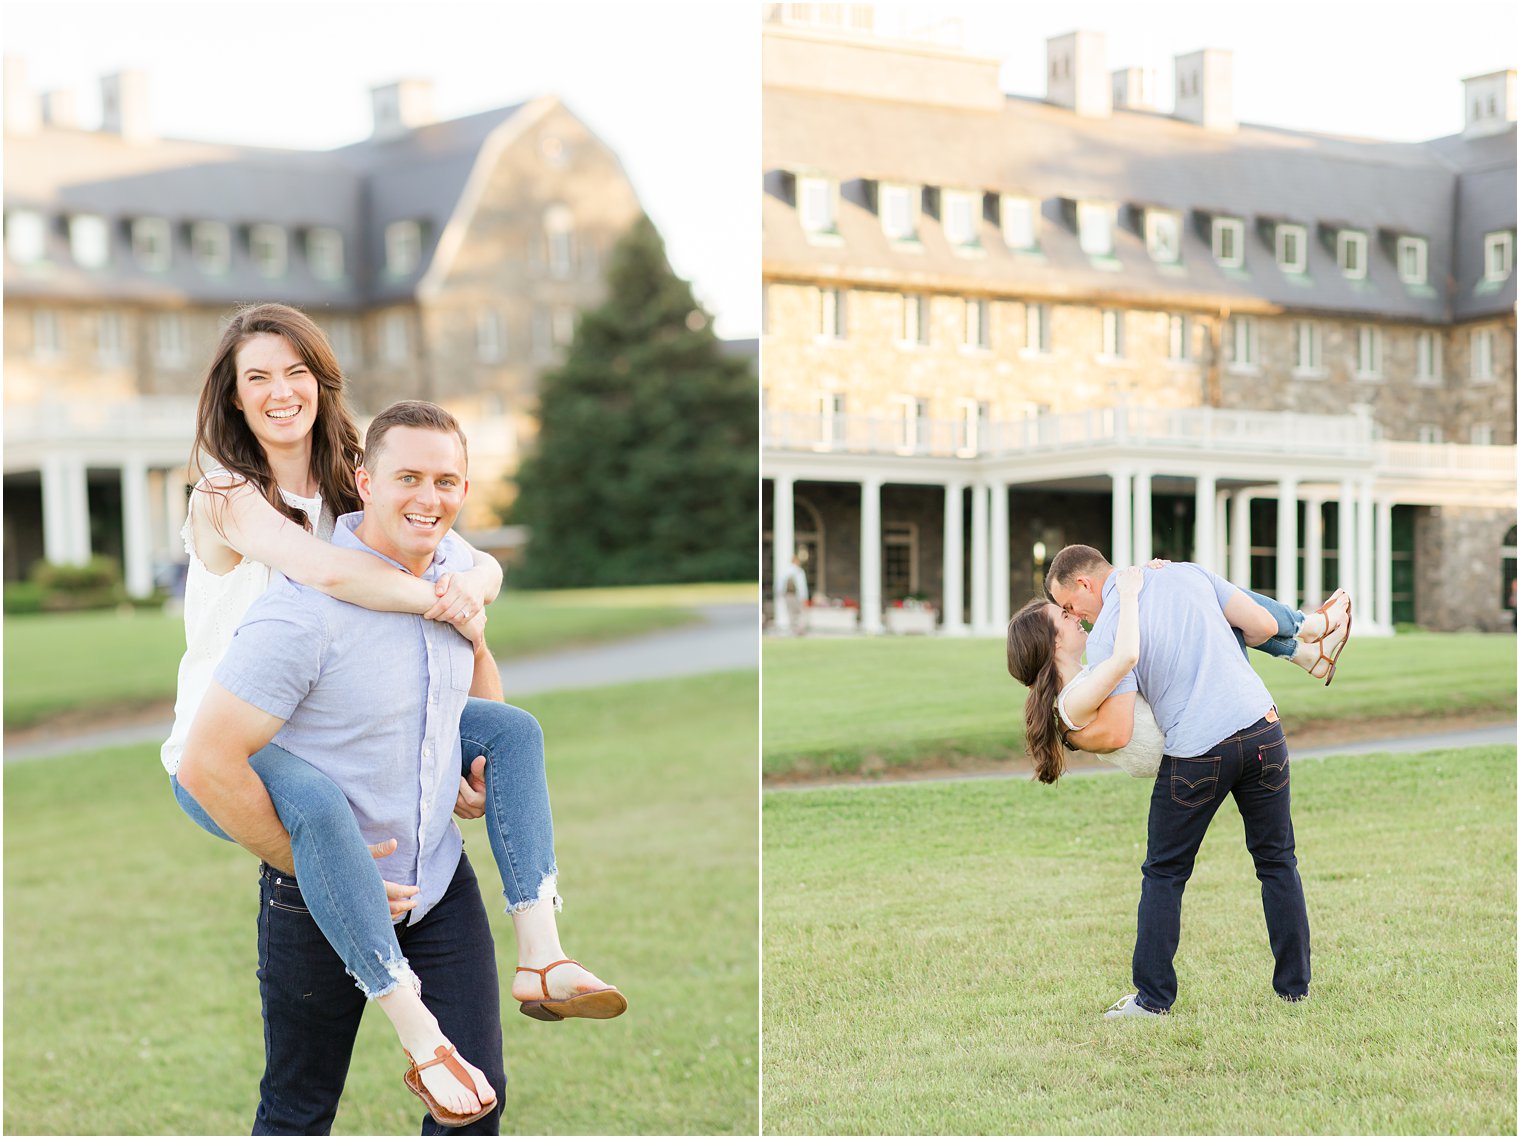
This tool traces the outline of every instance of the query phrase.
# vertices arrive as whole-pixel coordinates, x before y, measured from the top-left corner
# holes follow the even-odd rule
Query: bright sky
[[[751,3],[420,2],[398,3],[313,0],[298,4],[219,0],[171,3],[6,0],[3,29],[5,55],[23,57],[32,90],[74,90],[82,126],[99,125],[99,76],[128,66],[147,72],[153,128],[162,136],[320,150],[367,138],[370,128],[370,87],[405,76],[433,80],[435,114],[446,119],[555,93],[616,152],[665,242],[672,263],[715,317],[720,337],[753,337],[759,330],[759,9]]]

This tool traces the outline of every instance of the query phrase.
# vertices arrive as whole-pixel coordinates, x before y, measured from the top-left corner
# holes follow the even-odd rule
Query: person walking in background
[[[788,613],[790,628],[794,635],[805,635],[807,630],[806,617],[809,594],[805,570],[802,565],[801,552],[793,554],[782,585]]]

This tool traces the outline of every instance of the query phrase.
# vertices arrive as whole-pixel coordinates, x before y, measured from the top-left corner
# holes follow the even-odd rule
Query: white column
[[[49,562],[57,564],[82,564],[88,561],[90,554],[89,514],[86,470],[82,459],[53,455],[46,457],[41,475],[42,482],[44,544],[44,557]]]
[[[773,491],[772,530],[773,536],[772,563],[773,589],[773,628],[781,634],[791,630],[790,616],[785,599],[786,578],[795,549],[794,516],[794,480],[788,475],[777,475],[772,477]]]
[[[1149,561],[1152,555],[1152,514],[1151,471],[1145,470],[1134,474],[1133,499],[1133,538],[1130,559],[1115,565],[1140,564]]]
[[[1305,501],[1305,570],[1302,609],[1317,608],[1324,600],[1323,558],[1323,499],[1311,497]]]
[[[1356,574],[1357,566],[1357,536],[1354,487],[1350,480],[1342,480],[1338,505],[1338,587],[1353,595],[1353,601],[1362,600],[1355,597],[1358,591]],[[1370,603],[1369,597],[1362,604]]]
[[[182,468],[165,471],[165,518],[167,530],[166,539],[172,555],[177,559],[183,554],[184,548],[181,535],[187,514],[186,488],[187,478]]]
[[[1213,473],[1198,475],[1195,485],[1195,541],[1192,561],[1212,570],[1216,562],[1216,517],[1218,510],[1216,499],[1216,482]]]
[[[1228,579],[1240,588],[1250,589],[1250,545],[1251,541],[1250,508],[1254,496],[1248,489],[1233,492],[1230,543],[1230,558]]]
[[[971,618],[972,632],[979,635],[987,633],[989,624],[989,510],[988,489],[984,484],[972,484],[971,591]]]
[[[863,480],[861,490],[861,629],[868,634],[877,634],[883,631],[881,588],[882,578],[881,554],[882,550],[880,508],[882,481],[876,477]]]
[[[143,598],[152,592],[151,541],[151,521],[149,515],[148,475],[145,462],[140,459],[130,459],[123,465],[122,474],[123,547],[125,570],[125,586],[129,595]]]
[[[1381,500],[1376,503],[1375,518],[1375,546],[1376,550],[1375,573],[1376,580],[1375,597],[1375,614],[1377,623],[1384,629],[1391,632],[1393,628],[1391,555],[1392,501]]]
[[[1360,483],[1358,489],[1357,520],[1357,602],[1364,606],[1363,611],[1376,614],[1380,607],[1375,596],[1374,585],[1374,510],[1372,482],[1369,478]]]
[[[943,557],[942,624],[943,632],[949,635],[963,635],[966,631],[964,612],[963,555],[964,526],[963,521],[963,494],[966,484],[954,481],[945,488]]]
[[[1008,485],[995,480],[990,487],[991,510],[990,541],[990,589],[989,624],[992,629],[1005,630],[1010,618],[1010,558]]]
[[[1214,559],[1208,568],[1228,579],[1230,570],[1228,528],[1227,516],[1230,491],[1217,491],[1216,495],[1215,510],[1215,533],[1216,537]]]
[[[1277,501],[1276,598],[1291,609],[1298,609],[1297,554],[1297,480],[1289,475],[1279,479]]]
[[[1132,517],[1131,512],[1132,490],[1132,476],[1129,471],[1117,470],[1112,473],[1112,524],[1109,562],[1118,568],[1132,564]]]

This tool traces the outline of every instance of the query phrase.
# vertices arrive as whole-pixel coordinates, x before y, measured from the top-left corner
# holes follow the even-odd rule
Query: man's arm
[[[1257,646],[1279,633],[1278,621],[1267,609],[1255,601],[1245,591],[1237,590],[1222,606],[1224,615],[1229,624],[1240,631],[1247,646]]]
[[[469,696],[502,702],[504,697],[499,668],[483,638],[474,645],[474,668],[472,684],[469,692]]]
[[[1132,735],[1136,692],[1132,690],[1108,696],[1098,708],[1095,718],[1081,730],[1067,733],[1067,738],[1072,745],[1082,750],[1098,754],[1103,754],[1119,750],[1129,743]]]
[[[275,868],[294,875],[289,834],[274,808],[263,782],[249,764],[249,758],[271,741],[285,721],[244,701],[213,680],[191,726],[178,775],[179,782],[233,840]]]

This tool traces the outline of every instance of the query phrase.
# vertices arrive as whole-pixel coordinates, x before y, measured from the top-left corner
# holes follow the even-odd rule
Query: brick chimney
[[[49,128],[77,129],[79,125],[77,102],[73,91],[65,89],[43,92],[41,99],[41,116],[43,125]]]
[[[1515,70],[1504,70],[1463,79],[1465,115],[1463,138],[1477,137],[1502,131],[1516,122],[1515,95]]]
[[[1112,109],[1112,85],[1104,62],[1105,44],[1103,33],[1089,31],[1076,31],[1047,39],[1047,102],[1073,110],[1079,115],[1098,118],[1108,118]]]
[[[372,138],[384,140],[400,136],[415,128],[431,124],[436,121],[433,109],[433,86],[431,80],[417,79],[402,79],[391,83],[371,88],[373,120]]]
[[[1231,132],[1237,127],[1233,109],[1232,53],[1225,49],[1204,49],[1190,54],[1175,56],[1175,100],[1174,117],[1200,125],[1209,130]]]
[[[147,78],[144,72],[134,69],[128,69],[103,76],[101,80],[102,132],[116,135],[127,141],[143,141],[152,137],[147,108]]]
[[[1150,69],[1136,66],[1118,69],[1112,72],[1112,104],[1115,109],[1152,110],[1156,109],[1155,86],[1155,73]]]

